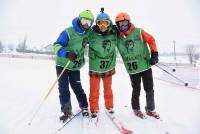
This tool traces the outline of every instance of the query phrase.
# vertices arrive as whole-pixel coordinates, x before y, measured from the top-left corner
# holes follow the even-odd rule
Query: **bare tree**
[[[12,52],[14,49],[14,45],[10,44],[8,46],[8,50]]]
[[[24,53],[27,49],[27,45],[26,44],[27,40],[26,37],[25,37],[23,42],[18,44],[16,50],[19,52],[23,52]]]
[[[194,56],[194,58],[196,61],[199,60],[200,56],[199,52],[198,54],[197,52]]]
[[[189,59],[190,64],[191,64],[195,61],[194,58],[195,60],[196,50],[197,50],[195,46],[196,45],[189,44],[191,45],[187,45],[186,48],[186,53]]]
[[[4,47],[1,41],[0,42],[0,53],[2,53],[4,49]]]

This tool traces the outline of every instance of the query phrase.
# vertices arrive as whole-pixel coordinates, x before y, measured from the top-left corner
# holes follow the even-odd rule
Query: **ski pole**
[[[184,85],[184,86],[188,86],[188,84],[189,83],[185,82],[177,77],[170,73],[169,72],[158,65],[154,65],[157,67],[162,70],[176,79],[185,84]]]
[[[176,71],[176,69],[168,66],[164,64],[159,62],[158,64],[159,64],[166,67],[173,70],[171,71],[174,72]]]
[[[40,109],[41,109],[41,107],[44,103],[47,98],[57,83],[60,78],[63,74],[65,70],[68,66],[70,63],[70,59],[66,64],[61,72],[57,78],[48,90],[47,94],[46,94],[41,103],[33,115],[33,116],[28,124],[29,125],[31,125],[32,122],[35,117]]]
[[[78,111],[76,114],[71,117],[68,121],[63,124],[63,126],[62,126],[58,129],[57,130],[55,133],[56,134],[60,131],[69,123],[76,117],[79,115],[80,115],[81,111]]]

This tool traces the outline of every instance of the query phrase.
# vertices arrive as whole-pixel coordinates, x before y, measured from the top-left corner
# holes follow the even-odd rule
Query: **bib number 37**
[[[109,62],[110,61],[100,61],[100,67],[101,69],[105,69],[108,68]]]

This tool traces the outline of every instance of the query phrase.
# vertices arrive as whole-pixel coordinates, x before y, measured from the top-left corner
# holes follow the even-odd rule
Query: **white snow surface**
[[[0,81],[0,134],[54,134],[58,128],[62,126],[62,124],[59,120],[59,116],[61,115],[60,108],[57,85],[54,88],[41,107],[33,120],[31,125],[28,124],[44,98],[52,84],[56,79],[55,61],[49,60],[23,59],[11,58],[0,58],[0,72],[1,76]],[[136,134],[200,134],[200,130],[199,126],[200,122],[200,85],[199,80],[200,72],[200,68],[188,67],[177,67],[175,73],[168,71],[183,80],[188,82],[190,86],[195,87],[194,89],[180,86],[184,84],[171,77],[165,72],[154,66],[153,68],[155,97],[156,111],[160,114],[162,121],[157,120],[149,117],[143,120],[134,115],[131,108],[131,99],[132,89],[129,77],[123,65],[118,63],[116,67],[117,72],[113,77],[113,83],[112,83],[114,98],[114,105],[115,113],[118,118],[126,127],[130,129]],[[101,84],[99,104],[100,104],[100,113],[98,125],[97,127],[90,123],[87,129],[83,131],[82,125],[82,119],[80,115],[58,133],[60,134],[86,134],[120,134],[108,118],[105,113],[103,93],[103,89]],[[81,69],[81,77],[82,85],[88,97],[89,95],[89,88],[88,63]],[[141,109],[144,113],[144,108],[146,104],[145,93],[142,87],[140,99]],[[70,88],[71,94],[71,98],[74,112],[78,110],[78,103],[72,90]],[[172,81],[181,85],[178,85],[161,80]]]

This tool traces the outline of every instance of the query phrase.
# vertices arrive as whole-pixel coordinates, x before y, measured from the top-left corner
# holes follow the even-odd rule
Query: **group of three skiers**
[[[103,7],[97,16],[93,27],[94,15],[90,10],[86,10],[80,13],[78,17],[74,18],[72,22],[72,26],[63,30],[54,44],[54,51],[56,55],[56,70],[58,77],[67,64],[67,68],[59,79],[58,82],[59,96],[61,107],[63,114],[59,119],[63,121],[67,120],[72,114],[72,110],[69,87],[69,83],[77,98],[80,107],[82,111],[82,115],[88,117],[89,113],[87,97],[82,87],[80,77],[80,70],[85,63],[84,54],[84,49],[87,44],[89,44],[89,75],[90,87],[89,100],[91,116],[93,118],[97,117],[99,110],[99,103],[98,105],[99,97],[100,81],[102,78],[104,91],[105,106],[109,113],[114,113],[113,104],[112,81],[112,77],[115,73],[116,57],[116,46],[119,51],[126,69],[130,77],[132,88],[133,88],[131,101],[133,112],[135,115],[141,118],[145,118],[145,116],[140,109],[139,99],[141,87],[141,79],[142,79],[145,92],[146,92],[146,101],[147,103],[145,109],[147,115],[154,117],[158,119],[159,115],[155,112],[153,80],[151,65],[158,63],[158,53],[155,41],[153,37],[142,29],[134,26],[129,15],[123,12],[118,14],[115,19],[115,26],[112,22],[108,14],[104,12]]]

